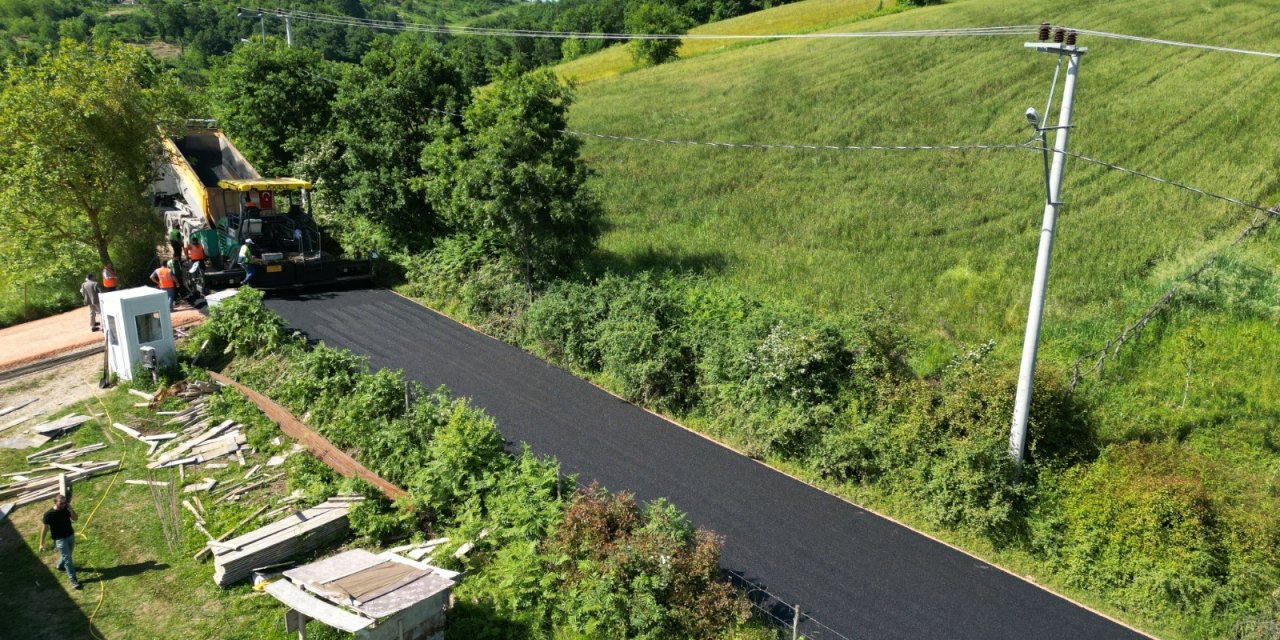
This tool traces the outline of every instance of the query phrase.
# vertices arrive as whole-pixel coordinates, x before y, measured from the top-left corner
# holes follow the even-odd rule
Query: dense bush
[[[411,261],[407,274],[409,294],[426,298],[447,311],[463,317],[479,319],[480,327],[492,335],[509,339],[513,334],[516,322],[528,301],[528,293],[521,279],[519,265],[509,256],[504,255],[487,235],[458,234],[439,239],[429,253]]]
[[[262,305],[262,292],[251,287],[245,287],[210,310],[208,320],[197,327],[191,335],[190,345],[199,345],[208,340],[206,351],[212,354],[226,353],[241,356],[251,356],[261,351],[268,351],[282,347],[287,341],[282,318]]]

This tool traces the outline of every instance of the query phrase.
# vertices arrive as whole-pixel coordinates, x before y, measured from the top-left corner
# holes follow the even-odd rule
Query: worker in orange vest
[[[176,301],[177,281],[173,272],[168,266],[162,265],[151,273],[150,280],[167,293],[169,301],[169,307],[172,312]]]
[[[116,277],[110,265],[104,265],[102,272],[102,281],[101,286],[105,289],[114,289],[117,284]]]
[[[203,246],[198,241],[195,237],[190,237],[185,250],[188,260],[192,263],[199,263],[203,266],[203,262],[206,256]]]

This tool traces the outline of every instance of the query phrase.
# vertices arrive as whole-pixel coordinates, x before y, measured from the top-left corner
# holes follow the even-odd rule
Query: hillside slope
[[[734,148],[586,139],[584,150],[607,213],[608,228],[595,266],[602,271],[685,268],[759,296],[782,299],[840,323],[876,301],[901,308],[919,345],[911,364],[923,376],[937,375],[953,355],[991,339],[998,365],[1016,371],[1043,208],[1042,157],[1035,151],[826,151]],[[1155,496],[1153,487],[1193,486],[1241,513],[1264,512],[1280,493],[1274,480],[1280,464],[1280,274],[1280,233],[1269,227],[1232,246],[1258,212],[1073,159],[1067,166],[1041,345],[1041,371],[1068,371],[1077,359],[1105,346],[1176,284],[1179,294],[1155,319],[1079,387],[1112,465],[1142,459],[1127,443],[1163,447],[1172,463],[1144,468],[1155,485],[1123,485]],[[1031,105],[1043,113],[1056,57],[1027,51],[1014,37],[784,40],[741,43],[654,68],[583,76],[569,125],[579,131],[670,140],[833,145],[1020,144],[1031,136],[1022,113]],[[1081,38],[1088,50],[1081,67],[1071,151],[1267,207],[1280,202],[1280,151],[1272,135],[1280,116],[1280,67],[1270,58],[1096,38]],[[947,4],[820,28],[831,31],[878,31],[1035,24],[1044,21],[1096,30],[1279,52],[1280,2],[1100,1],[1058,4],[1041,1],[957,0]],[[1191,636],[1224,632],[1229,622],[1204,627],[1147,619],[1145,625]],[[1258,575],[1267,592],[1280,585],[1274,567],[1231,569]],[[1118,592],[1108,597],[1142,620],[1144,606]],[[599,69],[614,63],[586,58],[560,70]],[[1193,284],[1183,280],[1215,254],[1219,259]],[[1098,595],[1114,586],[1078,583],[1063,586]],[[1105,464],[1080,473],[1108,474]]]

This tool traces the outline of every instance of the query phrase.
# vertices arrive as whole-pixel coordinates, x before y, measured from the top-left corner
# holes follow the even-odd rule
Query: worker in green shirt
[[[181,231],[175,226],[169,230],[169,242],[172,250],[171,257],[176,260],[180,260],[182,255],[182,247],[183,245]]]

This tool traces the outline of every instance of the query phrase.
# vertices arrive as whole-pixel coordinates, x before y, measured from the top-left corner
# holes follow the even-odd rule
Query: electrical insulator
[[[1053,34],[1053,40],[1055,43],[1062,44],[1064,40],[1065,32],[1064,28],[1055,28]]]
[[[1040,24],[1039,29],[1039,40],[1042,42],[1048,41],[1050,35],[1051,27],[1049,23],[1045,22]]]
[[[1077,33],[1074,31],[1067,32],[1065,44],[1068,46],[1076,46]]]

